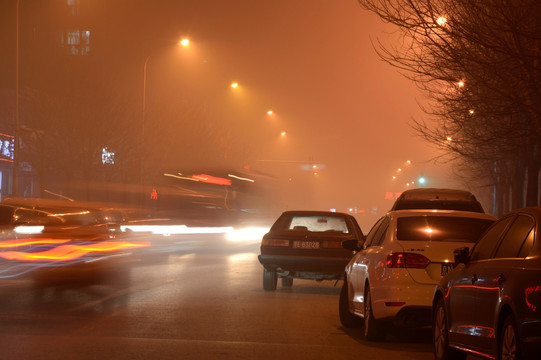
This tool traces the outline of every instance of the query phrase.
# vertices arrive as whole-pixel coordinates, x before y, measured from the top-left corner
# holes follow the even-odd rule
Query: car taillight
[[[388,255],[387,260],[386,266],[389,268],[411,268],[424,269],[430,262],[430,260],[421,254],[399,252]]]
[[[277,239],[265,239],[265,237],[262,241],[262,245],[269,246],[280,246],[285,247],[289,246],[289,240]]]
[[[342,244],[341,241],[323,241],[322,243],[322,247],[325,248],[342,248]]]

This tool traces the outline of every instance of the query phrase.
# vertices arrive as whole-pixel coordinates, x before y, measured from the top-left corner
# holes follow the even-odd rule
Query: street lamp
[[[19,71],[20,44],[19,35],[20,0],[17,0],[16,5],[16,42],[15,61],[16,65],[15,74],[15,108],[14,117],[15,123],[14,146],[13,172],[12,177],[13,184],[12,191],[13,196],[18,196],[18,185],[19,165],[20,161],[19,152],[20,148],[19,131]]]
[[[146,105],[146,95],[147,73],[147,69],[149,61],[153,55],[151,53],[145,60],[143,68],[143,79],[142,108],[142,112],[141,116],[142,120],[141,127],[141,149],[144,150],[145,130]],[[143,183],[144,164],[143,166],[144,158],[143,151],[141,151],[141,158],[140,173],[140,179],[142,185]],[[187,47],[190,43],[189,39],[185,38],[178,43],[183,47]]]

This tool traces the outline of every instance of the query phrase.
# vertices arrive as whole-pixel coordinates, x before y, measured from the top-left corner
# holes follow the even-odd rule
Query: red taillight
[[[430,262],[430,260],[424,256],[420,254],[412,253],[406,253],[401,252],[388,255],[387,260],[386,266],[389,268],[411,268],[424,269]]]
[[[323,241],[322,243],[322,247],[325,248],[342,248],[342,244],[341,241]]]
[[[288,247],[290,242],[288,241],[290,240],[274,239],[265,239],[265,237],[262,241],[262,245],[269,246],[277,246]]]

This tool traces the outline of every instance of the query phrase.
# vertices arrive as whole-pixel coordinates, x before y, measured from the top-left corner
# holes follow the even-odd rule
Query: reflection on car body
[[[455,250],[456,268],[443,278],[436,289],[433,301],[433,324],[435,359],[465,359],[467,352],[492,358],[505,359],[538,359],[541,348],[541,243],[538,238],[541,221],[541,206],[513,211],[496,222],[470,251],[466,246]]]
[[[292,285],[293,278],[320,280],[329,280],[340,279],[343,275],[344,267],[353,254],[353,251],[342,249],[342,241],[348,240],[361,244],[364,239],[361,229],[353,216],[342,213],[318,211],[285,211],[276,221],[262,240],[259,260],[264,267],[263,274],[263,286],[265,290],[276,290],[277,278],[282,278],[282,285],[287,287]]]
[[[340,320],[344,327],[352,327],[363,324],[364,334],[368,340],[377,340],[383,337],[388,323],[417,326],[430,325],[431,301],[434,288],[439,281],[453,266],[453,250],[458,246],[473,245],[479,236],[497,219],[490,215],[471,212],[447,210],[400,210],[389,212],[376,223],[367,236],[364,248],[358,249],[353,242],[344,242],[343,246],[352,250],[360,250],[347,265],[339,303]]]

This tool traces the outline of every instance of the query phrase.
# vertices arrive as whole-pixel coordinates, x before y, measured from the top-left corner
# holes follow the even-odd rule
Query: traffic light
[[[422,185],[426,183],[426,178],[424,176],[420,176],[418,179],[418,183]]]

